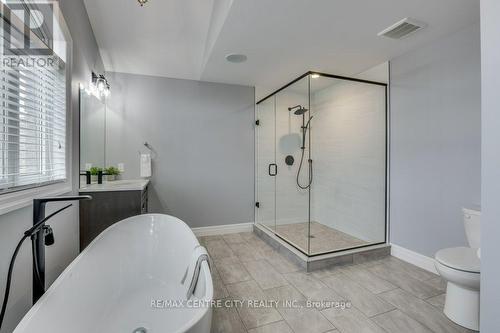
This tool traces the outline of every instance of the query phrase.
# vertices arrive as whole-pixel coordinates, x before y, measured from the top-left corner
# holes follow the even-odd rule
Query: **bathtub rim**
[[[137,215],[118,221],[104,230],[81,252],[71,262],[49,287],[36,303],[31,306],[31,307],[14,329],[13,333],[18,333],[19,330],[24,330],[28,324],[46,302],[49,297],[53,294],[55,289],[62,283],[71,272],[73,268],[92,247],[97,242],[104,236],[104,234],[117,227],[123,222],[133,219],[152,217],[164,217],[173,218],[176,223],[182,223],[185,228],[189,229],[196,241],[196,243],[193,249],[197,246],[201,246],[198,239],[194,234],[191,228],[182,220],[172,215],[155,213],[151,213],[149,214],[145,214]],[[202,268],[204,280],[206,288],[204,297],[200,299],[208,301],[212,301],[214,296],[213,282],[209,266],[208,266],[207,262],[202,262]],[[192,327],[205,317],[209,311],[213,311],[210,306],[202,309],[205,311],[195,311],[195,315],[184,325],[172,333],[183,332]]]

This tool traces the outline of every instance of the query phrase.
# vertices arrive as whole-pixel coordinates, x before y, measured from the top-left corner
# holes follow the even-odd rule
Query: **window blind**
[[[26,66],[21,65],[11,68],[4,66],[0,69],[0,167],[0,193],[33,187],[41,186],[66,179],[66,75],[64,62],[58,58],[57,66]],[[1,39],[5,42],[5,29],[0,29]],[[9,38],[10,43],[13,34]]]

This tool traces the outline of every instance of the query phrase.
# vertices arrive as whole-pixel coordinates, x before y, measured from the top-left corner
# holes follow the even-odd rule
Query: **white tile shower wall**
[[[312,220],[370,242],[380,242],[384,240],[385,227],[385,87],[376,85],[347,81],[337,81],[339,82],[319,91],[312,95],[312,115],[314,116],[311,127],[312,143],[312,158],[314,162],[314,180],[312,190],[311,210]]]

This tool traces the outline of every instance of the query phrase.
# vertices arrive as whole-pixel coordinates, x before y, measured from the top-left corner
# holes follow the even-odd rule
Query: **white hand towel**
[[[151,160],[151,155],[149,154],[141,154],[140,157],[140,176],[145,178],[147,177],[151,177],[152,173]]]

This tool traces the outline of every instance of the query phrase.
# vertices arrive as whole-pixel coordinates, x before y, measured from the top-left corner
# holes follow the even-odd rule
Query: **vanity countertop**
[[[85,192],[103,192],[110,191],[108,192],[115,191],[141,191],[145,189],[149,182],[149,179],[136,179],[134,180],[126,180],[106,181],[101,184],[91,184],[89,185],[85,184],[81,184],[79,191],[80,193]]]

